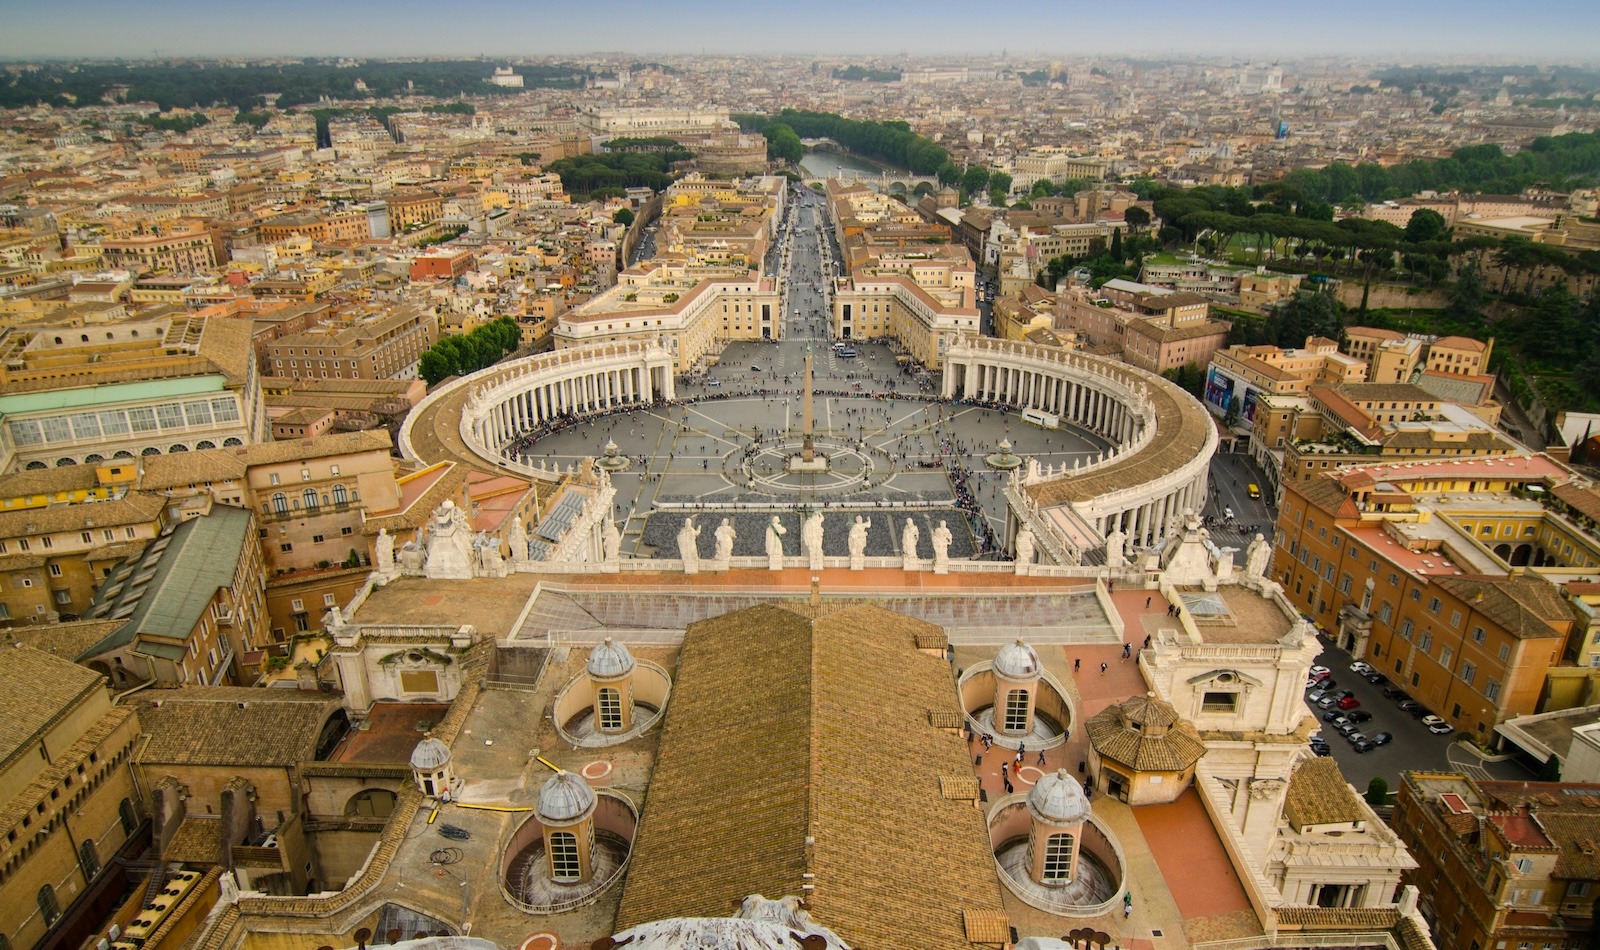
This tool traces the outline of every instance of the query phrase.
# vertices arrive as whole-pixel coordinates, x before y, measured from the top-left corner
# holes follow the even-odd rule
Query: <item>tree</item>
[[[985,189],[990,177],[989,170],[981,166],[970,166],[961,177],[961,191],[965,194],[969,195],[981,192]]]
[[[1438,239],[1446,230],[1446,222],[1442,215],[1432,209],[1422,208],[1414,211],[1404,230],[1404,240],[1408,243],[1418,244]]]
[[[1388,788],[1386,780],[1380,776],[1374,776],[1369,783],[1365,798],[1368,804],[1374,807],[1381,807],[1387,805],[1388,795]]]
[[[1122,242],[1122,229],[1113,229],[1109,252],[1114,259],[1120,263],[1125,259]]]
[[[1124,219],[1133,234],[1137,235],[1140,231],[1151,223],[1151,216],[1144,208],[1137,206],[1131,206],[1124,210]]]
[[[772,123],[762,131],[768,142],[768,160],[781,161],[793,164],[800,162],[804,155],[804,147],[799,135],[789,125],[781,123]]]
[[[945,161],[936,170],[935,174],[941,185],[953,185],[961,179],[961,169],[951,161]]]
[[[1490,298],[1484,287],[1476,263],[1468,261],[1462,268],[1448,295],[1444,318],[1459,324],[1482,325],[1484,318],[1484,309]]]
[[[1308,336],[1317,336],[1333,339],[1339,339],[1341,323],[1341,307],[1330,291],[1303,290],[1279,307],[1276,313],[1278,320],[1277,345],[1287,348],[1303,347]]]
[[[613,216],[613,221],[626,227],[631,226],[635,219],[634,211],[626,208],[621,208],[616,211]]]
[[[992,172],[989,178],[988,185],[991,191],[998,191],[1004,194],[1008,194],[1013,182],[1012,176],[1004,172]]]
[[[419,366],[419,373],[430,387],[456,373],[448,358],[443,352],[436,348],[430,348],[421,355]]]

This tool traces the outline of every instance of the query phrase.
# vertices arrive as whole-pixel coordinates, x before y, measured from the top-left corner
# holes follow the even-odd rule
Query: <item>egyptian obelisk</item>
[[[811,348],[808,344],[805,355],[803,408],[803,442],[801,456],[802,462],[809,463],[815,461],[815,449],[813,439],[813,368]]]

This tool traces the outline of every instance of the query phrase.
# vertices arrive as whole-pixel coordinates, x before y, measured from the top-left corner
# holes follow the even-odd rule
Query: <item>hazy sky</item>
[[[1055,54],[1227,54],[1262,58],[1321,55],[1433,59],[1465,57],[1510,61],[1600,59],[1600,0],[1053,0],[922,0],[817,0],[794,4],[754,0],[577,0],[264,0],[240,4],[224,0],[0,0],[0,59],[173,55],[544,55],[610,50],[637,53],[805,53],[867,55],[968,53]]]

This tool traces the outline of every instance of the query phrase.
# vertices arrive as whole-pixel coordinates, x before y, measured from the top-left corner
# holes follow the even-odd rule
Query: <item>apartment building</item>
[[[1522,449],[1470,410],[1444,401],[1426,388],[1410,384],[1374,383],[1346,383],[1336,386],[1313,386],[1293,424],[1296,437],[1285,444],[1274,472],[1274,483],[1312,478],[1317,474],[1352,464],[1362,464],[1380,458],[1390,460],[1434,458],[1444,456],[1508,456]]]
[[[1557,586],[1543,575],[1600,567],[1600,543],[1544,500],[1549,488],[1567,481],[1566,471],[1543,455],[1500,458],[1469,458],[1373,465],[1283,484],[1272,576],[1298,608],[1358,657],[1364,659],[1453,726],[1488,742],[1495,741],[1494,725],[1508,718],[1537,711],[1548,669],[1576,650],[1568,641],[1587,627]]]
[[[272,375],[295,379],[374,380],[415,378],[421,355],[438,339],[438,319],[430,306],[408,302],[381,313],[342,315],[304,331],[285,335],[264,345],[264,356]]]
[[[1595,893],[1600,884],[1600,864],[1595,859],[1600,833],[1600,785],[1488,781],[1450,772],[1402,772],[1393,825],[1419,865],[1405,876],[1406,883],[1419,885],[1419,906],[1441,950],[1499,950],[1503,948],[1565,948],[1589,946],[1593,928]]]
[[[1120,352],[1123,361],[1158,374],[1183,365],[1206,365],[1224,344],[1231,323],[1209,319],[1209,300],[1194,293],[1176,292],[1115,279],[1097,290],[1081,284],[1069,284],[1058,297],[1058,328],[1075,332],[1084,344],[1101,353]]]
[[[1493,340],[1487,343],[1458,336],[1434,337],[1414,334],[1408,335],[1380,328],[1351,327],[1346,330],[1346,349],[1351,356],[1367,363],[1369,367],[1368,382],[1409,383],[1419,368],[1435,373],[1463,376],[1480,376],[1485,373],[1493,347]]]
[[[99,245],[106,267],[124,268],[141,273],[159,272],[183,274],[202,274],[212,271],[225,256],[219,245],[218,235],[208,230],[191,230],[103,240]]]
[[[441,195],[423,192],[394,193],[386,197],[389,225],[393,233],[398,234],[433,223],[442,216],[444,199]]]
[[[262,221],[258,228],[260,240],[267,244],[274,244],[298,237],[319,243],[332,243],[364,241],[375,236],[372,232],[370,217],[366,210],[356,209],[316,214],[275,216]]]

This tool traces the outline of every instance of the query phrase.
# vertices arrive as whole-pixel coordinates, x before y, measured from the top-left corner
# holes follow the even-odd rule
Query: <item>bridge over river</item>
[[[884,166],[853,155],[831,139],[817,139],[801,139],[807,150],[800,164],[800,170],[807,179],[838,178],[850,182],[858,182],[881,192],[911,191],[924,182],[936,190],[940,186],[935,176],[913,174],[907,170]]]

